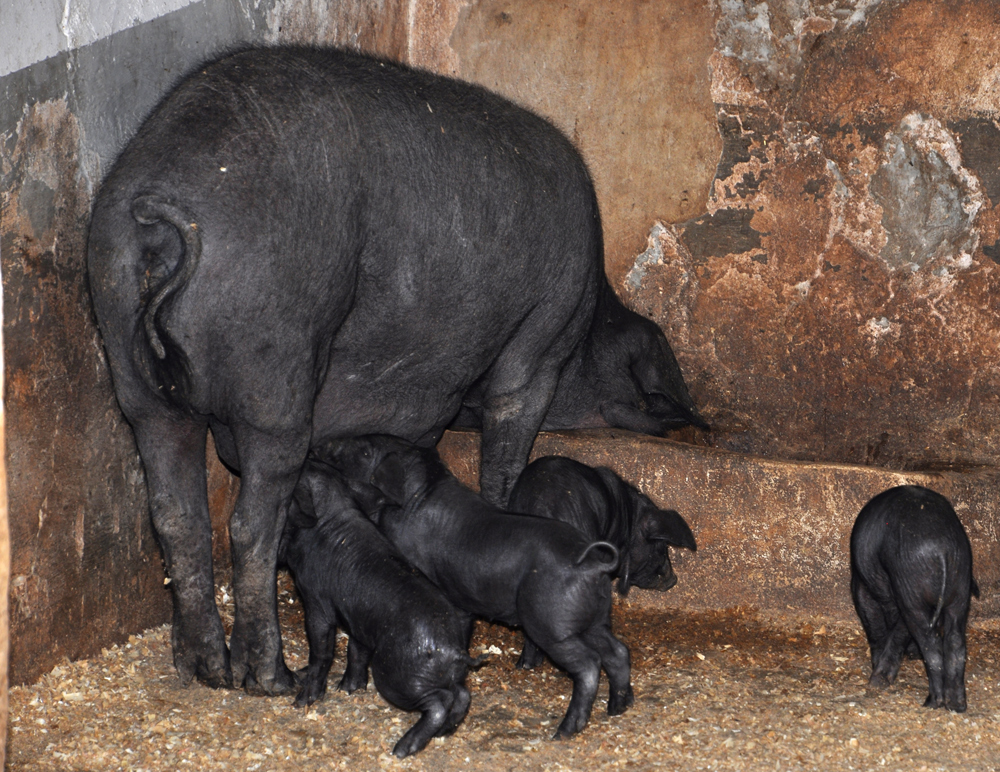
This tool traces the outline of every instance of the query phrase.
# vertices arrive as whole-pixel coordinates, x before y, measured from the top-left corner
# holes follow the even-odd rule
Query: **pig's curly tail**
[[[163,360],[166,356],[166,351],[156,328],[156,315],[165,300],[191,279],[198,265],[202,249],[201,239],[197,225],[181,208],[156,195],[145,195],[136,198],[132,203],[131,212],[135,220],[142,225],[150,225],[160,222],[166,222],[176,229],[184,244],[184,249],[176,269],[155,294],[143,312],[143,324],[149,344],[158,359]]]

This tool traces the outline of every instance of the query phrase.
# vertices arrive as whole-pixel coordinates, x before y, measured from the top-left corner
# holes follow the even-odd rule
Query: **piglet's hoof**
[[[882,673],[873,673],[870,678],[868,685],[870,689],[881,691],[886,689],[892,684]]]
[[[623,714],[628,708],[634,704],[634,693],[630,684],[623,693],[612,693],[609,698],[608,707],[608,715],[614,716]]]
[[[302,688],[299,692],[299,696],[295,698],[295,708],[307,708],[315,702],[326,697],[326,678],[321,678],[311,677],[305,672],[308,668],[298,671],[303,674],[302,684]]]
[[[344,676],[338,684],[337,689],[351,695],[357,691],[366,691],[367,687],[367,674],[363,681],[359,678],[350,678],[345,674]]]

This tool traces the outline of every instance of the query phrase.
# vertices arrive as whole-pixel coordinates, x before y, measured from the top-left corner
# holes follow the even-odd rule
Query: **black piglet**
[[[876,496],[860,511],[851,535],[851,587],[854,604],[866,633],[871,651],[872,671],[869,683],[873,688],[885,688],[894,682],[905,652],[921,655],[930,685],[925,707],[944,707],[961,713],[966,710],[965,670],[966,660],[966,627],[971,595],[979,596],[979,589],[973,577],[971,542],[949,501],[941,495],[921,486],[897,486]]]
[[[464,684],[469,668],[480,664],[467,654],[472,618],[457,611],[425,577],[413,568],[358,509],[346,486],[328,466],[313,462],[306,467],[298,483],[282,541],[281,559],[289,566],[304,604],[310,660],[295,705],[304,707],[325,696],[328,671],[333,660],[337,625],[342,625],[350,635],[345,672],[338,688],[349,693],[367,687],[369,665],[376,688],[385,699],[404,710],[421,711],[421,718],[396,744],[392,753],[401,758],[423,749],[432,737],[454,732],[468,711],[471,696]]]

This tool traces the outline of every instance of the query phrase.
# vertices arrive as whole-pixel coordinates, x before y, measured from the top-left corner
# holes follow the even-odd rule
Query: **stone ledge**
[[[744,606],[779,612],[790,610],[845,620],[855,617],[849,590],[849,534],[855,518],[864,504],[879,491],[901,484],[921,484],[948,496],[969,534],[974,554],[974,572],[981,589],[981,600],[972,602],[972,619],[1000,616],[996,590],[1000,580],[1000,515],[997,497],[1000,469],[965,472],[903,472],[857,465],[783,461],[706,448],[615,430],[540,433],[531,457],[554,454],[570,456],[590,465],[611,467],[661,505],[676,508],[689,523],[698,541],[699,551],[672,550],[672,559],[680,583],[666,594],[638,591],[628,597],[643,605],[716,609]],[[475,486],[478,480],[479,436],[476,432],[447,432],[438,447],[444,460],[463,482]]]

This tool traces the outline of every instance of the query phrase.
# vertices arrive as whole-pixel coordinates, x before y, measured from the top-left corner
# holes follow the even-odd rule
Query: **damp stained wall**
[[[689,442],[774,457],[872,464],[908,470],[996,466],[1000,442],[993,428],[1000,414],[997,205],[1000,201],[1000,46],[1000,5],[981,0],[955,2],[855,0],[848,2],[583,2],[557,6],[517,0],[454,3],[454,25],[431,60],[441,68],[497,89],[543,113],[573,137],[593,171],[605,225],[607,273],[624,301],[665,328],[694,396],[715,430],[677,435]]]
[[[46,57],[0,76],[0,256],[3,271],[8,474],[12,547],[12,683],[29,681],[64,657],[81,657],[169,616],[169,598],[147,513],[141,465],[113,397],[85,286],[83,246],[90,203],[102,173],[150,107],[182,73],[209,54],[243,42],[331,42],[349,45],[485,84],[550,118],[576,141],[593,172],[605,227],[607,273],[624,301],[666,329],[696,400],[715,427],[711,433],[680,432],[685,442],[781,458],[858,462],[895,468],[995,467],[1000,449],[991,429],[999,414],[997,348],[1000,173],[996,158],[1000,19],[995,1],[841,0],[833,4],[715,0],[584,0],[571,4],[491,0],[205,0],[175,3],[170,11],[87,39],[87,2],[64,5],[75,13]],[[210,462],[220,568],[225,565],[225,521],[236,491],[236,481]],[[764,518],[771,504],[764,491],[756,502]],[[4,21],[16,0],[1,0]]]

